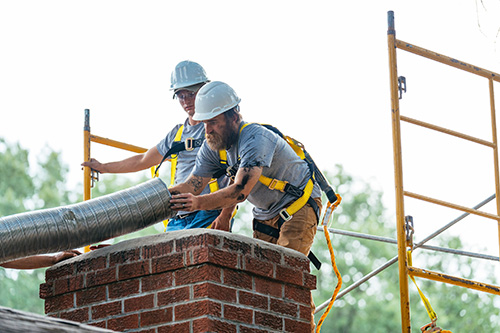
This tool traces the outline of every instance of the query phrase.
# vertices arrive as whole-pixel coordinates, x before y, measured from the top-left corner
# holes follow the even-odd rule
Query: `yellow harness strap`
[[[437,319],[437,315],[433,309],[429,301],[420,289],[417,284],[413,276],[411,274],[410,276],[411,280],[412,280],[416,287],[428,314],[431,320],[434,321]],[[412,254],[411,250],[407,250],[408,265],[412,267]]]
[[[171,160],[171,169],[170,186],[173,186],[174,184],[176,171],[177,161],[178,154],[174,154],[176,155],[172,155]],[[174,141],[174,142],[178,142],[181,141],[182,134],[184,127],[184,125],[181,125],[178,130],[175,136]]]

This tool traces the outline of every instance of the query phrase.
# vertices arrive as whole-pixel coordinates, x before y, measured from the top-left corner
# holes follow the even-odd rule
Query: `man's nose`
[[[204,124],[205,128],[205,132],[208,134],[211,134],[213,130],[212,128],[213,127],[206,123]]]

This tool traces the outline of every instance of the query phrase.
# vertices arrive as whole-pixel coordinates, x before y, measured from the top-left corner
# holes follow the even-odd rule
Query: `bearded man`
[[[226,208],[247,200],[254,205],[253,214],[254,237],[293,249],[308,255],[317,229],[318,213],[321,207],[320,188],[311,178],[311,172],[306,162],[300,158],[283,138],[259,124],[243,122],[239,109],[240,99],[229,85],[219,81],[208,83],[200,89],[196,97],[194,119],[203,122],[205,127],[206,139],[197,156],[193,172],[185,182],[170,189],[172,209],[185,211]],[[234,170],[234,180],[232,184],[214,193],[199,195],[212,177],[220,171],[221,167]]]
[[[171,188],[171,209],[184,211],[222,209],[247,200],[254,205],[253,237],[299,251],[307,256],[310,251],[317,228],[319,213],[321,208],[320,187],[312,178],[312,174],[307,163],[299,157],[288,143],[280,136],[265,127],[258,124],[244,122],[239,111],[240,98],[230,86],[220,81],[206,83],[198,92],[195,102],[195,112],[193,119],[204,122],[206,138],[197,155],[193,172],[185,182]],[[220,173],[221,168],[233,178],[232,184],[213,193],[199,195],[211,178]],[[314,303],[311,296],[311,331],[314,332]]]

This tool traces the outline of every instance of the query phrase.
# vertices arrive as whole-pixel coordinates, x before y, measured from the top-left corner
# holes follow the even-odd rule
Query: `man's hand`
[[[101,163],[97,160],[93,158],[89,161],[84,162],[80,165],[84,167],[89,167],[92,169],[101,173],[105,173],[105,171],[102,163]]]
[[[178,194],[172,195],[171,199],[170,200],[170,208],[175,211],[193,211],[200,210],[198,197],[190,193],[181,193],[183,194]]]
[[[53,264],[57,263],[64,260],[77,256],[81,254],[78,250],[70,250],[62,252],[61,252],[54,255],[53,258]]]

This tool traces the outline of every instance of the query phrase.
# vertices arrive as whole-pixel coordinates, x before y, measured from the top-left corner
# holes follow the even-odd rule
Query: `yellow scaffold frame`
[[[124,150],[137,153],[145,153],[147,149],[137,146],[106,138],[91,134],[90,129],[90,110],[85,108],[84,133],[84,161],[90,161],[91,157],[91,142],[97,143]],[[83,168],[84,175],[84,179],[83,183],[84,189],[84,200],[91,200],[91,191],[93,178],[92,174],[92,170],[88,166]],[[89,246],[86,246],[84,250],[86,252],[90,252]]]
[[[499,166],[496,122],[493,81],[500,82],[500,75],[495,73],[437,53],[400,40],[396,39],[394,20],[394,12],[388,11],[388,38],[390,82],[394,162],[395,172],[397,235],[398,255],[402,332],[411,333],[408,275],[415,276],[490,293],[500,296],[500,288],[490,285],[423,269],[409,266],[406,251],[409,246],[406,235],[404,203],[404,198],[408,197],[459,210],[497,221],[499,230],[499,245],[500,243],[500,189]],[[480,211],[475,208],[469,208],[404,190],[403,185],[402,151],[401,138],[401,121],[405,122],[450,135],[492,148],[494,158],[495,186],[497,215]],[[492,134],[492,142],[486,141],[444,128],[400,115],[399,95],[402,83],[398,79],[396,52],[397,48],[488,79],[489,85]]]

